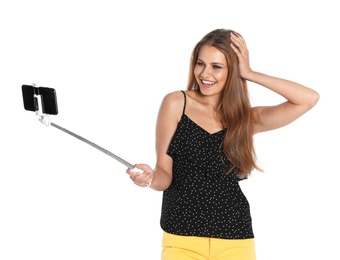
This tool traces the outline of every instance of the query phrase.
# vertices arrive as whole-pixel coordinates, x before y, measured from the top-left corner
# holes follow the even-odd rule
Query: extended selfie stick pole
[[[107,150],[92,142],[70,131],[52,122],[51,121],[50,125],[80,140],[88,144],[106,154],[118,161],[126,166],[130,169],[134,169],[136,167],[123,159]]]
[[[48,126],[50,125],[74,137],[88,144],[104,153],[118,161],[129,168],[130,170],[135,169],[135,166],[129,163],[120,157],[103,148],[96,144],[72,132],[50,121],[49,116],[44,114],[38,113],[39,121],[45,125]]]
[[[74,137],[88,144],[104,153],[118,161],[129,168],[129,169],[133,169],[136,167],[120,157],[107,150],[96,144],[62,127],[50,121],[49,117],[46,115],[39,115],[39,121],[45,125],[48,126],[50,125]]]

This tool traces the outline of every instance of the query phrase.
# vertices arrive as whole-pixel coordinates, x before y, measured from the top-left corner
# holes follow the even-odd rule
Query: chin
[[[199,88],[202,94],[207,93],[207,94],[210,93],[214,92],[214,84],[213,86],[209,85],[200,85]]]

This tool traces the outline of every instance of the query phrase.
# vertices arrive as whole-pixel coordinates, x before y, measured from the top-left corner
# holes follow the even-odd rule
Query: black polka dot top
[[[239,239],[254,238],[249,204],[238,183],[239,179],[236,175],[237,170],[227,175],[226,173],[230,167],[230,163],[221,149],[220,146],[226,131],[222,130],[215,133],[211,134],[206,131],[194,122],[185,114],[186,96],[182,90],[184,97],[184,107],[182,115],[168,149],[168,155],[172,157],[173,161],[173,177],[172,182],[169,188],[163,192],[163,200],[160,224],[164,231],[172,234],[190,236],[196,236],[231,239]]]

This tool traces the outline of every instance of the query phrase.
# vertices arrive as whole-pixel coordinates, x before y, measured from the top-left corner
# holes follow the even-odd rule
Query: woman
[[[161,226],[164,231],[162,260],[207,259],[230,259],[255,260],[254,238],[248,201],[241,190],[238,181],[247,177],[254,169],[261,170],[257,164],[252,135],[282,127],[294,121],[313,107],[319,99],[319,94],[313,90],[294,82],[274,77],[251,70],[247,46],[241,35],[232,30],[218,29],[207,34],[197,43],[192,54],[187,91],[176,91],[168,94],[164,97],[159,111],[156,128],[156,149],[157,161],[154,170],[147,164],[134,165],[143,172],[126,171],[135,184],[142,187],[148,186],[157,191],[163,191],[163,199],[161,219]],[[251,107],[246,81],[254,82],[284,97],[286,101],[274,106],[263,106]]]

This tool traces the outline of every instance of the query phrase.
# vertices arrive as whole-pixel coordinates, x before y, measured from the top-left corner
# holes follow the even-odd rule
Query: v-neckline
[[[203,131],[208,134],[211,135],[215,135],[225,131],[225,129],[222,129],[215,132],[211,133],[202,127],[194,121],[187,115],[184,113],[183,112],[182,117],[184,116],[190,121]]]

